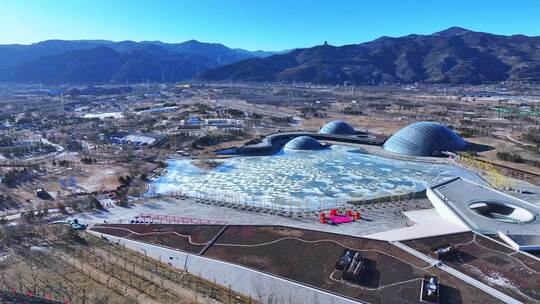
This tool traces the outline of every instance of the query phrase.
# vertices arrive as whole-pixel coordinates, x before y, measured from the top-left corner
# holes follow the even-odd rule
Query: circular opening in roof
[[[483,201],[479,202],[476,202],[469,205],[469,209],[481,216],[496,220],[503,222],[512,223],[527,223],[533,221],[535,218],[534,214],[527,210],[521,207],[511,204],[489,201]]]

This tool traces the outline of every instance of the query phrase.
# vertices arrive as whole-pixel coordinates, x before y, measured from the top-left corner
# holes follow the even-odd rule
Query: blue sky
[[[327,41],[333,45],[353,44],[368,41],[381,36],[400,36],[412,33],[427,34],[453,26],[458,26],[475,30],[507,35],[511,34],[540,35],[540,0],[451,0],[401,0],[393,1],[333,0],[329,1],[309,0],[195,0],[189,1],[177,0],[0,0],[0,44],[15,43],[27,44],[48,39],[74,39],[143,40],[159,40],[167,42],[179,42],[191,39],[207,42],[218,42],[228,46],[248,49],[278,50],[312,46]]]

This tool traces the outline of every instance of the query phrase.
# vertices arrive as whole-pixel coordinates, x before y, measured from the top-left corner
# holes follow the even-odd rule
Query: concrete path
[[[360,209],[363,218],[357,222],[335,225],[321,224],[317,215],[313,212],[310,217],[291,217],[268,214],[260,212],[242,210],[209,204],[198,203],[191,199],[162,199],[154,198],[128,208],[120,207],[109,208],[105,211],[88,212],[74,215],[69,218],[76,218],[82,223],[127,223],[141,213],[145,213],[165,215],[172,215],[213,220],[225,221],[229,224],[274,225],[280,225],[328,232],[359,236],[403,228],[408,220],[406,216],[402,215],[403,209],[410,210],[416,209],[417,205],[421,208],[431,207],[429,200],[404,202],[403,204],[391,203],[370,205],[369,209]]]
[[[408,227],[381,232],[367,235],[364,237],[387,241],[400,241],[434,236],[441,235],[459,233],[469,231],[471,230],[467,227],[456,224],[441,217],[435,208],[430,209],[418,210],[404,212],[404,215],[410,219],[414,224]],[[437,229],[433,229],[433,227],[437,227]]]

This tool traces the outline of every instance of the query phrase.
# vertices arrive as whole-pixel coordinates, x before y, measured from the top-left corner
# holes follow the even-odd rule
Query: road
[[[509,135],[505,135],[506,138],[511,141],[520,145],[532,147],[536,147],[536,145],[523,142],[517,140],[513,138]]]

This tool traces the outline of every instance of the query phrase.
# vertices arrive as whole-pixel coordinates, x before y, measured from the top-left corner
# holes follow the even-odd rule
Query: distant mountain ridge
[[[116,42],[104,40],[49,40],[29,45],[0,45],[0,81],[13,82],[72,83],[123,81],[176,81],[189,79],[208,69],[250,58],[269,56],[274,52],[257,51],[253,52],[241,49],[232,49],[217,43],[205,43],[194,40],[178,43],[165,43],[157,41],[145,41],[141,42],[127,41]]]
[[[138,42],[126,40],[117,42],[105,40],[47,40],[40,42],[28,45],[11,44],[7,45],[0,45],[0,68],[4,68],[27,62],[32,60],[51,55],[55,55],[69,51],[90,49],[102,46],[106,46],[119,52],[131,52],[143,49],[149,46],[156,45],[172,52],[204,55],[217,62],[220,60],[225,64],[229,64],[239,60],[254,57],[263,57],[275,54],[275,52],[257,51],[252,52],[244,49],[232,49],[218,43],[206,43],[195,40],[191,40],[180,43],[166,43],[158,41],[144,41]]]
[[[464,84],[478,84],[505,81],[519,81],[540,82],[540,37],[529,37],[522,35],[505,36],[471,31],[456,26],[430,35],[410,35],[396,38],[382,37],[369,42],[353,45],[346,45],[338,47],[326,44],[304,49],[297,49],[285,54],[274,55],[264,58],[251,58],[204,72],[198,79],[206,81],[263,81],[306,82],[324,84],[341,84],[345,82],[364,85],[389,84],[422,82],[431,83]]]
[[[205,56],[182,53],[174,53],[154,45],[141,50],[137,50],[129,53],[118,52],[106,46],[101,46],[91,49],[77,50],[39,58],[19,65],[14,68],[6,68],[0,75],[0,80],[13,82],[48,83],[54,84],[67,83],[95,83],[120,82],[173,81],[188,80],[201,71],[217,66]]]
[[[369,85],[411,83],[479,84],[506,81],[540,82],[540,37],[530,37],[522,35],[505,36],[473,31],[457,27],[451,28],[428,35],[413,34],[401,37],[381,37],[369,42],[341,46],[323,45],[280,52],[251,51],[229,48],[219,43],[207,43],[191,40],[180,43],[165,43],[157,41],[124,41],[116,42],[104,40],[50,40],[28,45],[0,45],[0,82],[31,83],[88,83],[161,81],[170,82],[194,79],[202,81],[258,81],[301,82],[321,84],[344,84]]]

